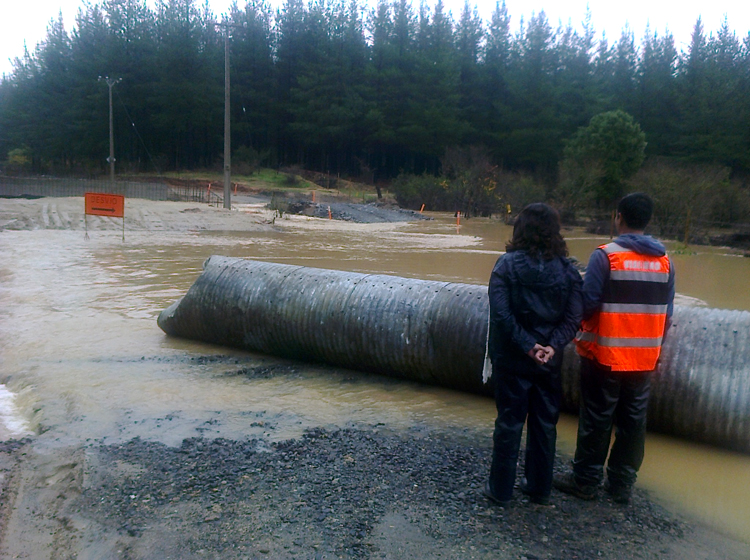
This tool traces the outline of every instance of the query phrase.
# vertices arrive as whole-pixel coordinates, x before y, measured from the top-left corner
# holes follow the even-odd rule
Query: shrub
[[[632,191],[644,191],[653,197],[655,205],[653,225],[662,236],[688,240],[691,236],[705,237],[711,228],[726,226],[750,220],[750,195],[738,182],[730,180],[730,168],[717,165],[705,164],[689,164],[663,158],[653,158],[628,183]]]
[[[445,186],[438,177],[426,174],[422,175],[404,174],[400,174],[395,180],[391,187],[397,202],[401,206],[406,208],[419,209],[423,203],[429,210],[447,210],[448,205]]]
[[[503,207],[510,204],[512,211],[516,214],[529,204],[536,202],[542,202],[547,199],[544,185],[529,174],[524,172],[517,172],[499,171],[496,175],[496,179],[497,185],[495,191],[498,200]]]

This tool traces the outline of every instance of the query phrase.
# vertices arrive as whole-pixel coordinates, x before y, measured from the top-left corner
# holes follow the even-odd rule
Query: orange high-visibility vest
[[[660,353],[666,323],[669,300],[669,286],[670,261],[667,256],[658,257],[643,255],[613,243],[599,246],[607,255],[610,265],[610,275],[603,288],[602,306],[590,319],[583,321],[582,326],[576,337],[576,345],[579,354],[611,368],[612,371],[650,371],[655,369]]]

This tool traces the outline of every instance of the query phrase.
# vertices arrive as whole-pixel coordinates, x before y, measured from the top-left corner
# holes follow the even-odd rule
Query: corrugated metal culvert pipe
[[[184,297],[159,314],[158,325],[168,334],[300,360],[320,362],[488,395],[492,392],[482,381],[488,311],[487,286],[420,280],[382,275],[371,275],[213,256],[204,263],[204,271]],[[655,376],[648,422],[654,430],[750,453],[750,312],[676,307],[673,325],[664,348],[659,373]],[[577,358],[572,347],[568,346],[563,369],[565,409],[577,412]]]

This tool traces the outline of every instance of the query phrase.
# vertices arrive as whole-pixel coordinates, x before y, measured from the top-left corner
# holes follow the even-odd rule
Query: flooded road
[[[317,267],[484,284],[512,229],[494,220],[474,219],[457,228],[449,215],[438,215],[434,221],[393,224],[356,224],[294,217],[277,221],[272,231],[240,232],[129,231],[123,244],[120,231],[99,230],[86,242],[79,230],[2,231],[0,235],[0,381],[14,396],[12,404],[0,392],[0,408],[16,411],[4,423],[4,436],[44,432],[50,450],[74,441],[114,443],[140,437],[173,446],[192,436],[238,438],[261,436],[269,441],[286,440],[313,426],[383,425],[391,429],[449,426],[482,431],[490,438],[495,411],[489,399],[326,367],[305,365],[164,336],[155,323],[157,314],[190,288],[207,256],[218,254]],[[750,542],[750,458],[651,435],[639,483],[673,506],[741,539]],[[746,289],[750,260],[717,248],[692,248],[674,253],[678,292],[717,308],[750,309],[750,291]],[[571,254],[584,263],[595,246],[609,239],[567,231]],[[560,425],[561,449],[574,450],[576,418],[564,417]]]

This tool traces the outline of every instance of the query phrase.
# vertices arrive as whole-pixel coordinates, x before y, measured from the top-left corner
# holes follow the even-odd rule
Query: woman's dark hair
[[[544,203],[532,203],[524,208],[518,216],[515,221],[512,239],[506,245],[506,251],[511,252],[523,250],[533,256],[549,259],[568,255],[568,248],[560,232],[560,225],[559,214],[555,209]]]

